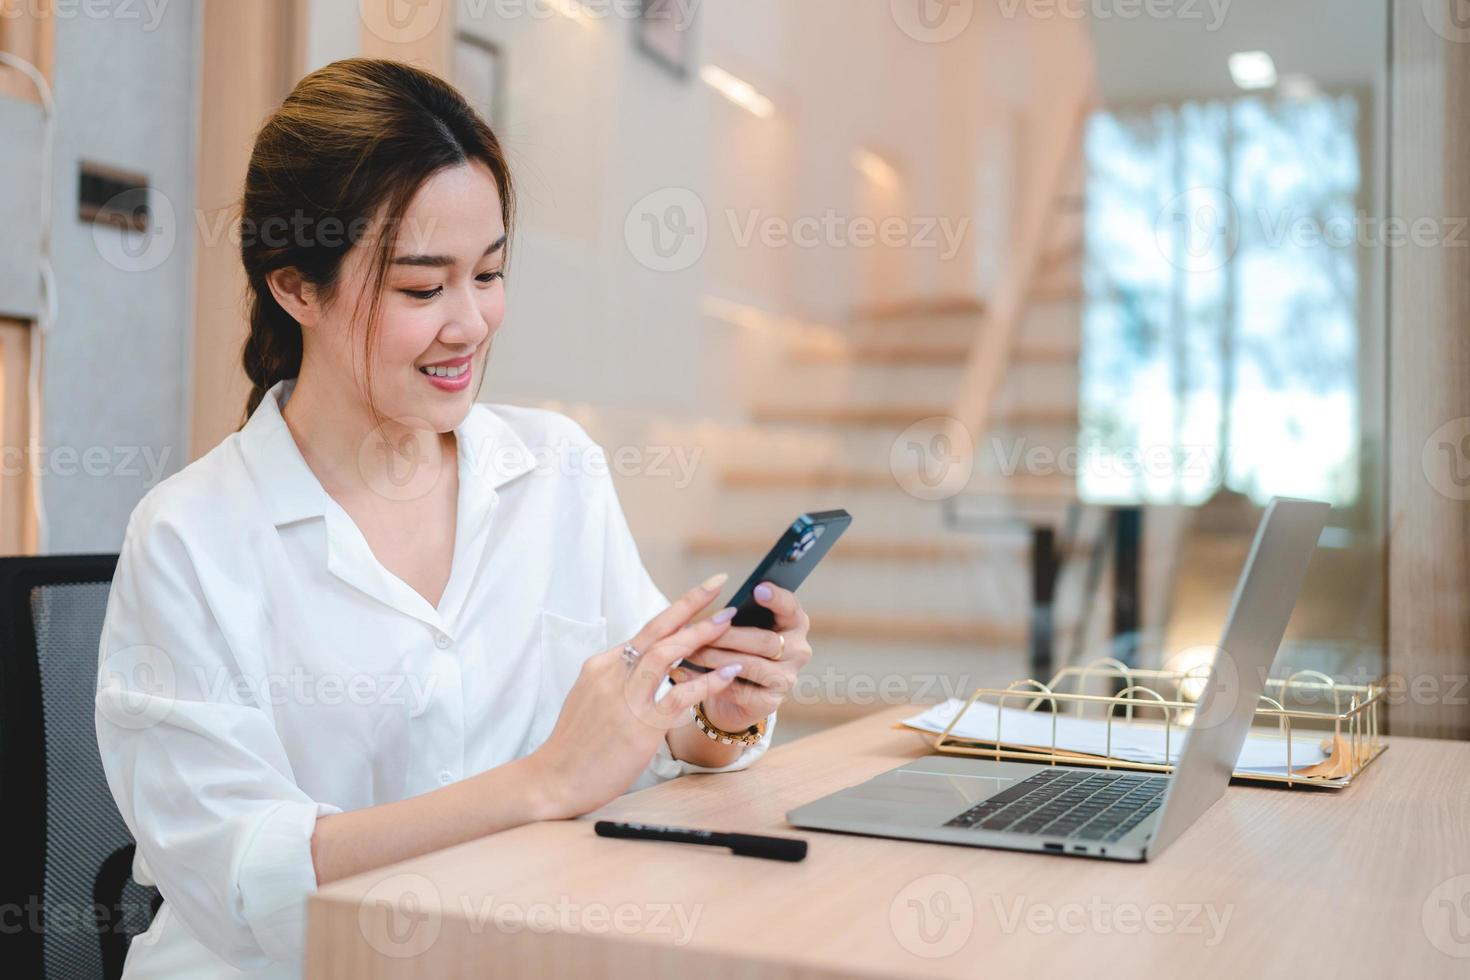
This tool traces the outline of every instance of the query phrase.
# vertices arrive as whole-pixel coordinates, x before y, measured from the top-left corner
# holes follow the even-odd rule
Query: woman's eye
[[[417,300],[430,300],[435,298],[443,292],[443,285],[431,289],[423,290],[404,288],[399,291]],[[479,274],[476,278],[479,283],[488,285],[498,279],[503,278],[503,269]]]

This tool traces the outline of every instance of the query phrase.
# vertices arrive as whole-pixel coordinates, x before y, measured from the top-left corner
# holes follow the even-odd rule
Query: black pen
[[[803,860],[807,852],[807,840],[786,838],[612,821],[597,821],[594,826],[596,834],[603,837],[677,842],[729,847],[734,854],[793,862]]]

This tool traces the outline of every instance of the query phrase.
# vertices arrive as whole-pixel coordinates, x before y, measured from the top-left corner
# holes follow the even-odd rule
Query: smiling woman
[[[604,464],[557,469],[536,464],[602,452],[572,420],[552,412],[476,402],[486,357],[505,314],[504,278],[514,210],[510,177],[497,138],[454,89],[428,73],[394,62],[353,58],[306,76],[260,131],[245,180],[241,249],[252,305],[243,365],[252,385],[245,424],[206,455],[154,488],[132,513],[112,585],[101,640],[96,722],[102,762],[119,809],[137,841],[135,879],[158,885],[165,901],[148,934],[130,945],[127,976],[291,976],[300,973],[305,896],[320,884],[536,820],[578,817],[631,789],[692,772],[742,770],[767,749],[778,707],[811,655],[805,614],[791,592],[775,588],[762,597],[781,633],[729,625],[734,609],[695,622],[719,595],[720,575],[669,603],[645,570]],[[764,733],[741,744],[715,742],[694,727],[695,708],[716,731]],[[683,658],[715,669],[694,679],[669,677]]]
[[[445,339],[462,348],[458,359],[483,352],[504,314],[502,279],[515,203],[510,176],[498,139],[455,90],[434,76],[394,62],[355,59],[330,65],[303,80],[258,135],[247,176],[242,215],[242,257],[251,289],[251,324],[243,364],[254,386],[245,410],[248,417],[270,385],[301,372],[305,345],[319,337],[335,368],[345,366],[358,378],[358,397],[378,415],[422,417],[424,387],[396,377],[379,393],[373,377],[412,342],[432,346],[438,312],[426,312],[448,287],[460,319],[481,321],[481,329],[462,329]],[[395,323],[390,349],[378,350],[375,335],[384,318]],[[432,351],[421,350],[423,365],[437,363]],[[454,220],[465,214],[480,216],[478,225]],[[424,253],[425,242],[433,242],[436,254]],[[430,409],[441,417],[453,407]]]

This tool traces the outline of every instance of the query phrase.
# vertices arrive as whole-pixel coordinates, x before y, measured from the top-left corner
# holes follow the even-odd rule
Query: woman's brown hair
[[[294,267],[324,301],[331,300],[344,258],[380,217],[377,252],[364,295],[371,298],[364,324],[364,349],[372,350],[381,295],[392,257],[393,236],[412,198],[425,181],[441,170],[472,161],[484,162],[497,184],[508,245],[514,207],[511,178],[499,140],[453,86],[423,70],[395,61],[357,58],[334,62],[304,77],[258,133],[248,167],[241,216],[241,254],[249,289],[249,334],[243,349],[243,367],[253,387],[244,411],[247,421],[271,385],[299,375],[303,350],[301,326],[276,302],[266,281],[269,272]],[[371,391],[370,358],[366,390]]]

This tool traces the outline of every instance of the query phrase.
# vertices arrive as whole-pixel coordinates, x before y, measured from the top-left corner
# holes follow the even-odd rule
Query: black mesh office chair
[[[119,978],[130,938],[146,930],[161,900],[156,891],[131,880],[134,841],[117,810],[105,780],[96,743],[94,703],[100,633],[117,555],[0,558],[0,798],[11,833],[3,863],[13,869],[0,877],[0,907],[16,918],[3,923],[12,947],[4,961],[7,975],[59,980]]]

